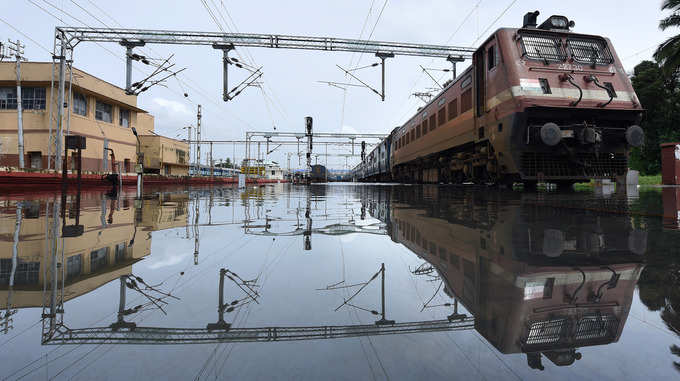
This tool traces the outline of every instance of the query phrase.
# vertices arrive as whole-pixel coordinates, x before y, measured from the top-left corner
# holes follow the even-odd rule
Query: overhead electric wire
[[[482,32],[481,32],[471,45],[475,46],[474,45],[494,26],[507,12],[518,0],[512,0],[510,3],[492,23]]]
[[[2,18],[0,16],[0,22],[4,23],[5,24],[15,31],[31,41],[39,47],[44,50],[51,56],[52,52],[44,46],[11,24]]]
[[[423,73],[421,71],[411,86],[410,90],[407,93],[407,97],[400,108],[404,108],[404,110],[406,111],[399,116],[398,120],[394,121],[393,120],[393,124],[398,123],[406,116],[413,113],[413,107],[409,108],[405,108],[406,105],[410,99],[410,95],[414,90],[420,81],[423,77]],[[463,19],[459,25],[444,43],[444,44],[448,44],[458,33],[462,28],[469,20],[474,13],[474,11],[478,9],[480,5],[483,0],[478,0],[478,2],[472,7],[468,13]],[[435,61],[432,58],[427,65],[429,65]]]

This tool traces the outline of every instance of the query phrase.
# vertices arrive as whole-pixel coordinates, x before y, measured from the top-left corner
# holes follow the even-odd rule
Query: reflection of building
[[[636,284],[643,268],[642,261],[647,245],[645,232],[633,229],[629,219],[614,215],[603,215],[571,209],[565,211],[536,205],[530,200],[481,200],[472,193],[459,194],[460,198],[441,200],[435,193],[431,199],[407,192],[391,200],[390,212],[386,219],[393,240],[402,244],[427,261],[442,279],[447,294],[461,302],[475,317],[475,329],[503,353],[526,353],[529,366],[543,370],[542,354],[559,366],[569,365],[582,357],[576,348],[611,343],[619,339],[629,312]],[[366,200],[386,199],[390,196],[370,194]],[[380,215],[383,209],[374,204],[370,209]]]
[[[189,147],[187,143],[178,140],[156,135],[140,135],[140,150],[144,155],[144,171],[150,173],[155,173],[165,175],[185,176],[188,175],[189,163]]]
[[[86,293],[122,275],[131,273],[133,263],[150,254],[151,236],[147,233],[138,232],[134,222],[135,210],[126,203],[119,208],[115,200],[105,200],[100,203],[92,199],[88,199],[86,194],[82,203],[79,222],[84,227],[82,236],[59,238],[58,246],[63,242],[63,262],[61,262],[61,246],[59,246],[59,282],[64,279],[64,300],[68,300]],[[14,233],[18,225],[15,212],[16,202],[8,213],[0,215],[0,294],[0,308],[5,308],[9,299],[13,308],[42,307],[43,299],[44,274],[51,264],[51,257],[45,253],[47,249],[55,241],[46,239],[46,231],[54,221],[46,218],[46,203],[42,201],[31,201],[21,203],[20,236],[15,244]],[[76,212],[73,203],[68,203],[66,211],[66,225],[74,225]],[[18,256],[13,276],[14,286],[10,287],[13,266],[12,253],[16,243]],[[58,229],[61,233],[61,222]]]
[[[141,133],[154,130],[153,117],[137,107],[137,96],[126,95],[122,89],[74,68],[72,84],[66,83],[66,89],[73,88],[72,99],[66,99],[64,103],[69,106],[65,111],[65,120],[70,118],[70,133],[85,136],[87,140],[87,148],[82,153],[83,170],[102,172],[111,170],[107,148],[113,149],[122,173],[133,172],[136,159],[136,140],[130,128],[134,127]],[[25,62],[21,64],[24,147],[24,155],[25,167],[36,169],[47,169],[47,162],[50,121],[50,107],[56,107],[57,100],[50,98],[50,83],[52,79],[52,63]],[[0,132],[0,166],[18,167],[19,162],[18,155],[16,66],[15,62],[0,62],[0,125],[4,127]],[[58,92],[55,87],[54,95],[55,99]],[[53,122],[53,129],[57,130]]]
[[[153,197],[143,199],[141,226],[148,230],[155,231],[163,230],[173,228],[183,227],[187,226],[189,193],[159,193]]]

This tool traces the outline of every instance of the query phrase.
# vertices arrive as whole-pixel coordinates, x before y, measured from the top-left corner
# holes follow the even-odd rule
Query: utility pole
[[[20,40],[13,42],[8,40],[9,44],[8,47],[12,55],[14,55],[16,60],[17,92],[17,108],[18,132],[17,130],[18,138],[18,148],[19,168],[25,168],[24,155],[24,147],[23,124],[22,116],[23,112],[22,108],[21,77],[21,62],[23,57],[25,45],[22,45]]]
[[[188,155],[189,167],[191,167],[192,163],[191,147],[192,133],[192,126],[190,125],[187,126],[188,132],[188,137],[187,141],[189,142],[188,145],[189,150]],[[189,175],[191,175],[190,172]]]
[[[199,103],[198,107],[197,116],[197,133],[196,131],[197,137],[197,145],[196,154],[197,158],[196,163],[198,170],[199,174],[201,173],[200,168],[201,157],[200,153],[201,145],[201,106]]]
[[[305,117],[305,121],[307,141],[307,151],[306,155],[307,161],[307,168],[309,172],[309,176],[311,176],[311,159],[313,148],[313,120],[311,116],[307,116],[309,117]],[[311,179],[311,177],[308,177],[308,183]],[[318,156],[317,159],[318,161]]]

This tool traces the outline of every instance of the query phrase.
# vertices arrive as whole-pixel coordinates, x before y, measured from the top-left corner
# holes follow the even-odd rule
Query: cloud
[[[188,108],[186,104],[160,97],[156,97],[151,100],[151,103],[146,106],[155,119],[155,128],[160,134],[176,132],[177,129],[185,126],[194,122],[195,117],[193,111]]]

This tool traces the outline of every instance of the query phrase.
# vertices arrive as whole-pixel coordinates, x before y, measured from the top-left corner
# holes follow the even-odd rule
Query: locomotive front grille
[[[606,338],[611,338],[615,335],[618,328],[619,321],[614,315],[593,315],[583,317],[578,323],[575,334],[575,340],[590,340]]]
[[[550,344],[559,342],[568,332],[570,323],[565,317],[552,320],[531,323],[528,336],[525,342],[526,345]]]
[[[521,155],[521,170],[523,177],[532,178],[537,178],[540,176],[546,179],[593,178],[612,178],[618,175],[625,174],[628,168],[628,163],[626,155],[622,154],[616,154],[602,153],[598,155],[591,153],[580,153],[572,156],[560,155],[556,155],[549,153],[526,152]]]
[[[619,320],[613,314],[598,314],[579,317],[557,317],[550,320],[531,322],[528,326],[528,333],[522,341],[524,351],[531,351],[543,349],[553,349],[568,346],[582,346],[593,345],[604,342],[610,342],[615,339],[619,325]]]

